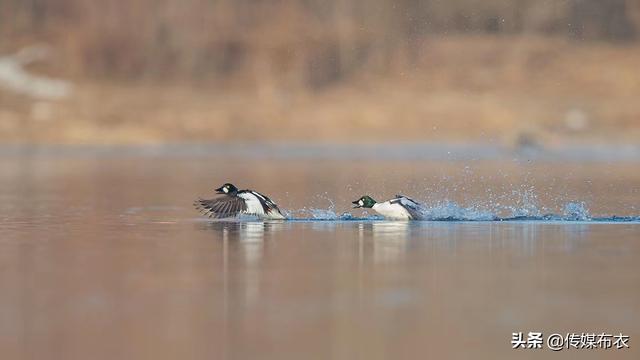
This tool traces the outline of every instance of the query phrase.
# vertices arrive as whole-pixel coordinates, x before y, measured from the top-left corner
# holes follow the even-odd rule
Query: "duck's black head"
[[[216,190],[217,193],[220,194],[235,194],[238,192],[238,188],[234,186],[235,185],[229,183],[225,183],[224,185],[217,189]]]
[[[361,198],[357,200],[352,202],[354,204],[354,208],[372,208],[376,203],[376,201],[369,196],[367,195],[361,197]]]

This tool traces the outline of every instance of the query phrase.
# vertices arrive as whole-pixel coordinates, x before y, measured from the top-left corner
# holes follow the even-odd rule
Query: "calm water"
[[[539,358],[543,357],[637,359],[640,351],[640,238],[640,169],[638,161],[560,161],[520,158],[446,159],[358,156],[284,156],[277,154],[212,155],[198,152],[76,151],[21,151],[0,153],[0,348],[3,359],[234,359]],[[227,181],[264,192],[286,209],[293,220],[282,222],[208,222],[190,206],[195,197],[211,195],[214,188]],[[517,331],[613,333],[630,335],[630,350],[519,350],[511,350],[511,333]],[[350,208],[351,201],[366,193],[383,200],[397,193],[407,194],[428,204],[428,216],[455,221],[391,222]]]

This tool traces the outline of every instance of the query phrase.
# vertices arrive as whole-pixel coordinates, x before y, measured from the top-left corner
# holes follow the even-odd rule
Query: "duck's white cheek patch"
[[[359,202],[359,206],[364,206],[364,203],[361,199]]]
[[[226,194],[227,193],[229,192],[228,188],[224,188],[223,190]]]

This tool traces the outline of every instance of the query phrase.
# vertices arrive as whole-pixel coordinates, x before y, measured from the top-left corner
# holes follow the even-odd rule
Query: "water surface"
[[[640,335],[640,210],[640,174],[637,161],[533,161],[525,157],[476,159],[343,157],[231,156],[225,153],[87,152],[6,152],[0,158],[0,289],[0,349],[6,359],[166,359],[259,358],[263,359],[508,358],[637,358]],[[286,209],[293,220],[282,222],[239,221],[207,221],[190,206],[195,197],[211,195],[214,188],[228,181],[264,192]],[[516,331],[622,333],[631,336],[631,350],[511,351],[511,333]],[[350,202],[365,193],[382,200],[401,192],[425,203],[433,217],[448,221],[395,222],[379,220],[370,213],[350,209]]]

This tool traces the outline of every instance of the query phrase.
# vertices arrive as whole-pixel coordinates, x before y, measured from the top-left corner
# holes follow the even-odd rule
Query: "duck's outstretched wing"
[[[395,203],[402,205],[409,213],[414,220],[421,218],[423,208],[421,204],[414,200],[408,197],[401,195],[396,195],[396,198],[390,201],[392,204]]]
[[[206,199],[199,199],[194,202],[194,206],[203,214],[211,218],[225,218],[234,217],[242,213],[246,213],[247,209],[244,199],[234,196],[224,196],[208,200]]]

